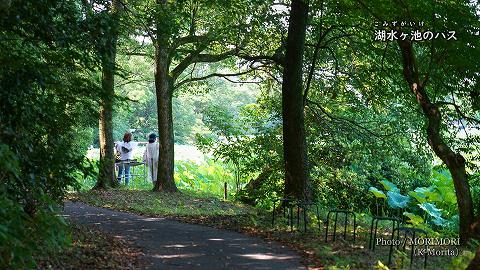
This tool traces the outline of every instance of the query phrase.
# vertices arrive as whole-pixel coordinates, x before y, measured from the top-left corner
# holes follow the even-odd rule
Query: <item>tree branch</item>
[[[235,82],[230,80],[226,77],[234,77],[242,75],[247,74],[256,70],[258,70],[256,68],[254,69],[250,69],[246,71],[235,73],[225,73],[227,74],[221,73],[212,73],[208,75],[200,77],[195,77],[183,80],[175,85],[175,89],[185,84],[197,81],[199,81],[214,77],[221,77],[228,80],[232,82]]]
[[[307,100],[307,104],[311,104],[316,105],[317,108],[324,114],[331,119],[348,123],[360,129],[365,131],[369,134],[375,137],[381,138],[390,137],[397,134],[393,132],[389,134],[380,134],[376,133],[354,121],[346,118],[335,116],[329,113],[317,102],[312,101],[308,99]]]
[[[191,53],[186,57],[171,71],[171,75],[174,81],[175,81],[182,72],[190,65],[194,63],[212,63],[221,61],[226,59],[231,56],[235,55],[236,49],[232,50],[219,54],[200,54],[206,48],[202,46],[202,47],[195,51]]]
[[[124,55],[132,56],[136,56],[149,57],[153,59],[152,55],[148,54],[149,53],[133,52],[125,52]]]
[[[278,65],[283,66],[284,64],[284,58],[277,54],[271,55],[257,55],[255,56],[243,54],[238,54],[237,56],[242,59],[249,61],[255,61],[259,62],[267,60],[272,62]]]
[[[119,82],[117,86],[116,84],[116,87],[122,87],[129,84],[136,83],[151,83],[155,82],[153,80],[137,79],[131,79],[133,80],[128,80],[124,82],[120,83]]]
[[[455,103],[451,102],[444,101],[440,101],[435,103],[436,106],[448,105],[453,106],[458,115],[462,116],[461,117],[469,122],[477,124],[480,124],[480,119],[478,119],[471,117],[466,116],[460,109],[461,109],[461,107]]]
[[[152,29],[141,19],[136,20],[142,25],[148,36],[152,41],[154,45],[156,39]],[[133,16],[129,16],[131,20],[135,21],[136,19],[142,17],[136,11],[129,8],[126,4],[122,2],[121,4],[126,12],[126,14],[129,14]]]
[[[315,69],[315,66],[320,48],[321,43],[327,35],[333,28],[332,26],[322,33],[323,23],[323,0],[321,3],[320,25],[319,28],[319,37],[315,46],[314,52],[311,63],[306,85],[303,96],[303,106],[305,106],[308,94]]]

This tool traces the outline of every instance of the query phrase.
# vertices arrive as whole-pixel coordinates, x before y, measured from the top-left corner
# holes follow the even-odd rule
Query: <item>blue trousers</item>
[[[127,185],[129,184],[130,174],[130,166],[128,163],[124,163],[122,162],[118,164],[119,168],[118,174],[118,178],[117,179],[120,184],[122,180],[122,175],[125,179],[125,185]]]

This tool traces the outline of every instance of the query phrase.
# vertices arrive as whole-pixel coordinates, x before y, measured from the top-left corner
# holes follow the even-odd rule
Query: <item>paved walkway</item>
[[[142,249],[151,264],[147,269],[205,269],[209,270],[220,269],[305,269],[300,263],[299,255],[277,243],[264,241],[264,240],[229,231],[216,229],[204,226],[187,224],[163,218],[152,218],[95,207],[76,202],[66,202],[63,215],[77,223],[94,226],[119,237],[131,240]]]

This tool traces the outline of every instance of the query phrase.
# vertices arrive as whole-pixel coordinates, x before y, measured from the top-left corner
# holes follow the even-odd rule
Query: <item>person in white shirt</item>
[[[148,143],[145,150],[143,158],[144,162],[147,164],[148,174],[148,179],[154,183],[154,185],[157,179],[158,162],[159,154],[159,145],[156,141],[156,134],[153,133],[149,135]]]
[[[118,153],[120,153],[120,161],[118,165],[119,170],[117,179],[120,184],[122,177],[123,173],[125,180],[125,185],[129,185],[130,173],[130,166],[129,164],[132,159],[133,161],[133,151],[137,144],[132,140],[132,134],[129,132],[125,133],[123,138],[123,142],[117,142],[115,148]]]

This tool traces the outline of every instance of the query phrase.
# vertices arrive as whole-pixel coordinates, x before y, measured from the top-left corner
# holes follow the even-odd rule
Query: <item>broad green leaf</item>
[[[389,181],[385,179],[379,182],[384,186],[384,188],[388,191],[396,192],[398,193],[400,191],[398,187],[396,185]]]
[[[416,199],[419,203],[423,203],[427,201],[426,195],[422,193],[414,191],[410,191],[409,193],[408,191],[408,195]]]
[[[437,187],[437,189],[442,198],[442,202],[449,205],[457,203],[455,191],[453,186],[439,186],[441,187]]]
[[[381,198],[385,199],[387,198],[384,192],[381,191],[374,187],[370,187],[369,190],[371,192],[374,194],[376,198]]]
[[[408,212],[404,212],[403,215],[409,218],[408,222],[414,225],[416,225],[424,223],[424,219],[422,217],[412,213]]]
[[[430,203],[421,203],[423,204],[418,204],[419,207],[425,211],[431,216],[435,218],[441,218],[441,209],[438,209],[434,204]]]
[[[434,171],[433,173],[433,177],[434,181],[437,186],[451,186],[452,184],[452,179],[451,175],[448,170],[441,170],[439,171]]]
[[[425,194],[426,192],[430,192],[432,191],[432,187],[417,187],[414,191],[414,192],[419,193]]]
[[[401,193],[390,191],[388,191],[387,194],[387,201],[389,206],[393,208],[405,208],[410,200],[410,197],[399,194]]]
[[[447,220],[446,220],[441,217],[437,217],[432,220],[432,221],[435,225],[444,227],[445,226],[449,225],[448,224]]]
[[[429,191],[425,191],[424,193],[427,197],[429,202],[441,202],[443,200],[442,197],[442,195],[437,191],[439,190],[433,189]]]

